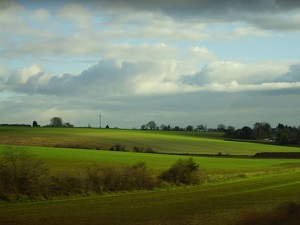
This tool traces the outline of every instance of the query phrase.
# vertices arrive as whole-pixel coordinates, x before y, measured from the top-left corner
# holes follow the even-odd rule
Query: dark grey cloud
[[[294,10],[300,9],[300,1],[294,0],[255,0],[251,1],[239,0],[225,0],[221,1],[217,0],[169,0],[161,1],[157,0],[149,1],[130,0],[124,1],[120,0],[114,1],[105,0],[99,1],[95,0],[90,2],[95,2],[105,7],[109,7],[121,10],[126,9],[149,11],[159,12],[169,16],[175,20],[185,20],[193,22],[233,22],[231,21],[248,23],[264,29],[285,30],[300,30],[300,26],[299,22],[280,16],[280,15],[289,13]]]
[[[284,74],[281,76],[275,79],[274,82],[290,82],[288,83],[300,82],[300,64],[293,64],[295,65],[291,65],[289,69],[290,71],[288,73]]]
[[[30,4],[35,5],[36,8],[41,7],[45,7],[45,5],[52,5],[52,7],[64,6],[69,3],[81,4],[87,7],[93,8],[95,12],[108,13],[115,12],[110,15],[114,17],[119,16],[132,15],[132,11],[145,12],[151,12],[158,13],[169,16],[176,21],[184,21],[196,23],[217,23],[240,22],[246,23],[263,29],[290,31],[300,31],[300,21],[292,18],[296,11],[296,10],[300,10],[300,1],[294,0],[254,0],[250,1],[242,0],[163,0],[165,1],[157,0],[113,0],[89,0],[85,1],[73,0],[49,1],[46,3],[42,1],[29,1],[23,0],[25,1],[17,1],[21,4]]]
[[[93,126],[98,126],[99,120],[97,116],[101,112],[103,115],[103,124],[108,124],[112,127],[138,128],[149,121],[154,120],[159,124],[170,124],[172,127],[177,125],[184,127],[188,125],[192,125],[196,126],[200,124],[208,125],[208,127],[215,127],[219,124],[232,125],[238,128],[245,125],[251,126],[258,121],[266,121],[276,126],[278,122],[295,125],[293,121],[299,112],[300,108],[296,108],[291,112],[286,112],[298,103],[299,105],[299,99],[297,94],[281,95],[272,96],[262,92],[253,95],[245,92],[241,93],[222,93],[197,92],[193,93],[189,93],[161,96],[127,96],[112,98],[108,100],[101,98],[91,98],[87,96],[70,96],[66,97],[60,96],[16,96],[8,101],[3,101],[0,107],[0,109],[10,112],[13,116],[4,115],[1,119],[2,123],[7,122],[32,123],[33,120],[37,120],[39,124],[46,125],[54,115],[62,117],[64,121],[68,121],[78,126],[86,126],[90,123]],[[289,113],[289,117],[279,117],[283,113]],[[283,107],[278,109],[278,103]]]
[[[39,0],[14,0],[18,3],[35,4],[47,4],[51,5],[56,4],[79,3],[83,3],[85,4],[89,3],[105,5],[112,5],[115,7],[128,7],[140,9],[151,10],[155,9],[174,10],[178,10],[178,11],[187,9],[194,10],[208,10],[212,11],[216,10],[220,11],[223,9],[231,8],[244,9],[249,11],[258,10],[268,10],[272,9],[283,10],[290,10],[296,8],[300,6],[300,2],[297,0],[254,0],[250,1],[242,0],[162,0],[142,0],[144,1],[136,0],[88,0],[84,1],[78,0],[59,0],[48,1],[43,3]],[[4,5],[8,5],[12,1],[6,0],[2,0]]]
[[[132,8],[130,9],[149,11],[159,11],[167,14],[173,17],[184,17],[188,18],[193,17],[206,16],[215,18],[227,16],[234,12],[247,13],[270,13],[288,11],[298,9],[300,8],[300,1],[296,0],[254,0],[250,1],[242,0],[162,0],[112,0],[85,0],[87,1],[73,0],[49,1],[46,3],[36,0],[17,0],[17,2],[21,4],[23,3],[37,5],[64,5],[70,3],[78,3],[86,5],[98,6],[119,9]],[[11,1],[5,0],[3,6],[7,5]]]
[[[90,1],[119,8],[127,7],[140,10],[151,11],[155,10],[164,12],[175,17],[180,16],[190,17],[197,16],[197,17],[202,15],[218,17],[229,13],[236,12],[263,13],[268,12],[276,12],[292,10],[300,7],[300,2],[296,0],[254,0],[250,1],[240,0],[224,0],[222,1],[216,0],[166,0],[162,1],[158,0],[148,0],[144,1],[134,0],[118,0],[114,1],[106,0],[99,1],[95,0],[96,1]]]
[[[300,6],[299,1],[293,0],[282,1],[278,0],[254,0],[250,1],[240,0],[225,0],[221,1],[217,0],[166,0],[162,1],[158,0],[148,0],[144,1],[134,0],[119,0],[113,1],[105,0],[99,1],[95,0],[90,2],[101,3],[107,5],[112,5],[115,7],[128,7],[145,10],[162,10],[169,13],[174,12],[196,13],[207,12],[224,12],[234,10],[239,10],[252,12],[257,11],[290,10]]]

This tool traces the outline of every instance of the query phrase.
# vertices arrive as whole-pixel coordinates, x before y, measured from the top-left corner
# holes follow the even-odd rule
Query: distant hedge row
[[[257,153],[252,157],[257,158],[289,158],[293,159],[300,158],[300,152],[260,152],[262,153]]]

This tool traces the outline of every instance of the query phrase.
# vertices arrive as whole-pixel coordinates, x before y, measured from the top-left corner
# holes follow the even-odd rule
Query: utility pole
[[[102,117],[101,119],[101,113],[99,114],[100,124],[100,128],[102,128],[101,125],[101,121]]]

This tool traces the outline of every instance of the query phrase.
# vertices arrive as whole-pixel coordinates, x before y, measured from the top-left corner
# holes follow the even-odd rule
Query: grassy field
[[[204,185],[162,188],[151,191],[140,191],[120,193],[112,193],[99,196],[74,196],[69,198],[53,200],[15,203],[0,202],[0,224],[26,225],[47,224],[88,224],[92,225],[103,224],[235,224],[242,212],[255,209],[260,210],[270,209],[282,203],[293,202],[300,202],[300,159],[264,159],[193,156],[194,161],[204,168],[208,176],[208,180]],[[83,172],[87,166],[94,164],[113,165],[117,166],[132,165],[138,162],[145,162],[148,168],[157,175],[168,168],[179,159],[185,159],[190,156],[125,152],[63,148],[58,147],[84,146],[94,148],[107,149],[118,143],[130,148],[134,146],[149,146],[162,153],[178,153],[215,154],[219,152],[235,155],[252,155],[257,152],[268,151],[273,152],[300,151],[299,148],[276,146],[254,143],[224,141],[221,133],[179,132],[146,131],[132,130],[74,128],[73,129],[37,128],[22,128],[0,127],[0,153],[8,145],[16,145],[29,146],[30,151],[46,162],[52,172],[66,171],[76,173]]]
[[[18,204],[0,204],[0,216],[2,223],[7,225],[12,224],[32,225],[45,224],[60,225],[75,224],[79,225],[122,224],[191,224],[221,225],[226,224],[235,224],[243,211],[254,210],[267,210],[275,207],[278,203],[282,203],[296,201],[300,201],[300,188],[299,173],[289,173],[289,174],[275,175],[264,177],[259,177],[231,182],[191,187],[182,187],[174,189],[165,189],[143,192],[122,193],[104,196],[70,199],[42,202],[38,202]]]
[[[62,148],[38,147],[29,147],[30,151],[43,160],[48,164],[51,170],[55,172],[66,171],[77,173],[85,170],[85,168],[92,164],[113,165],[132,165],[138,162],[145,162],[148,167],[153,173],[158,174],[167,169],[179,159],[186,159],[191,156],[177,155],[157,154],[143,153],[125,152],[89,150]],[[233,158],[211,157],[198,157],[193,157],[196,163],[206,170],[206,173],[212,176],[220,176],[225,175],[224,180],[228,174],[228,176],[238,176],[242,174],[252,176],[262,174],[276,173],[293,170],[300,168],[300,159],[268,159],[246,158]],[[4,146],[0,146],[0,152],[6,147]]]
[[[219,133],[172,131],[150,131],[132,130],[110,129],[73,128],[52,128],[10,127],[0,127],[0,144],[4,144],[28,146],[61,147],[100,149],[108,149],[117,144],[125,145],[127,150],[132,150],[134,146],[152,147],[155,151],[163,153],[178,153],[201,154],[217,154],[219,153],[235,155],[253,155],[258,152],[280,152],[284,151],[299,152],[300,148],[292,147],[287,147],[254,143],[226,141],[223,138],[223,133]]]

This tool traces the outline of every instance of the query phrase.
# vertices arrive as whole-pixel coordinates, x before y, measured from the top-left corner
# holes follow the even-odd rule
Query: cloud
[[[50,17],[50,13],[46,10],[42,8],[40,8],[36,10],[32,13],[32,17],[36,20],[47,21],[47,23]]]
[[[3,19],[8,15],[11,14],[19,13],[25,11],[23,10],[25,9],[18,4],[14,2],[16,1],[8,0],[4,0],[0,1],[0,7],[1,17],[3,16]],[[4,17],[3,14],[5,15]]]
[[[19,16],[19,15],[24,13],[25,11],[25,9],[21,6],[13,1],[7,0],[2,0],[4,1],[0,1],[0,25],[1,33],[15,29],[14,28],[14,27],[18,27],[18,29],[21,29],[24,24],[24,23],[20,17]],[[12,24],[13,25],[15,26],[12,27]]]
[[[287,72],[289,65],[277,63],[273,63],[263,62],[256,64],[243,64],[238,62],[224,61],[215,61],[205,65],[202,70],[194,74],[183,77],[183,82],[186,82],[190,84],[202,85],[206,84],[217,83],[223,84],[224,83],[231,83],[233,80],[241,84],[257,84],[265,82],[270,81],[283,74]]]
[[[231,0],[227,1],[197,0],[138,1],[136,0],[120,1],[101,0],[73,1],[69,0],[48,2],[27,0],[15,1],[0,1],[0,53],[3,66],[0,70],[1,111],[10,112],[2,117],[3,122],[22,123],[27,119],[30,123],[35,119],[46,125],[52,116],[61,116],[65,120],[77,125],[98,124],[98,115],[100,111],[108,121],[115,121],[115,126],[108,122],[110,126],[135,127],[154,119],[159,123],[169,122],[175,125],[184,125],[198,123],[226,123],[240,117],[243,122],[248,120],[252,126],[251,118],[260,118],[267,121],[277,112],[277,118],[282,118],[282,111],[285,110],[286,118],[298,118],[299,112],[294,103],[299,98],[300,66],[296,53],[290,55],[289,48],[297,52],[297,37],[299,29],[300,15],[299,1],[258,0],[252,1]],[[278,99],[282,102],[278,108]]]
[[[8,82],[9,85],[13,85],[26,84],[28,80],[31,76],[34,76],[40,72],[41,72],[41,70],[37,65],[33,65],[27,68],[22,68],[17,70],[9,77]]]
[[[103,59],[97,64],[78,74],[50,74],[44,71],[39,67],[35,65],[15,71],[7,80],[7,86],[8,90],[32,95],[73,96],[84,96],[94,98],[119,98],[127,96],[136,96],[167,95],[182,94],[192,92],[231,92],[260,91],[298,89],[300,87],[299,64],[271,63],[266,63],[248,65],[235,62],[215,61],[204,66],[202,70],[190,75],[184,74],[185,68],[181,62],[172,60],[160,62],[154,61],[131,61],[111,59]],[[207,55],[208,51],[204,48],[198,48],[196,50]]]
[[[281,91],[299,89],[300,87],[300,82],[291,83],[285,82],[264,83],[256,84],[240,84],[236,81],[234,80],[228,83],[220,83],[216,82],[206,85],[205,85],[203,89],[212,92],[234,92],[232,93],[250,91],[252,92],[271,91]]]
[[[168,60],[180,57],[185,54],[187,48],[192,49],[191,54],[202,61],[212,61],[217,59],[215,54],[196,51],[196,47],[186,46],[182,43],[192,42],[193,44],[209,40],[233,40],[240,38],[255,36],[270,36],[269,32],[261,29],[278,29],[274,26],[282,26],[282,29],[298,29],[299,19],[296,15],[297,8],[292,11],[291,15],[283,14],[290,8],[286,6],[281,6],[275,1],[257,1],[258,6],[251,6],[247,3],[236,1],[227,3],[212,1],[184,1],[178,0],[165,2],[135,1],[120,2],[116,1],[96,1],[95,6],[91,0],[85,4],[75,3],[65,4],[61,3],[55,12],[42,8],[31,11],[9,1],[3,12],[10,19],[0,20],[0,27],[4,37],[0,39],[1,48],[0,49],[1,55],[10,59],[21,58],[37,58],[43,60],[47,60],[52,57],[94,57],[98,60],[102,58],[116,58],[120,60],[150,61],[155,60]],[[185,14],[184,19],[180,19],[181,12]],[[267,12],[276,10],[272,15]],[[223,20],[222,15],[229,18]],[[260,12],[259,6],[264,6]],[[271,5],[269,10],[267,5]],[[295,20],[290,20],[291,16]],[[219,12],[221,7],[223,11]],[[201,54],[202,58],[198,58]]]
[[[99,3],[111,9],[122,10],[120,11],[140,10],[148,12],[159,12],[168,16],[177,21],[181,21],[185,20],[191,22],[196,22],[214,23],[218,21],[219,23],[238,22],[242,21],[249,24],[253,24],[264,29],[289,30],[299,30],[299,23],[291,18],[298,14],[300,7],[299,1],[293,0],[287,1],[265,0],[246,1],[242,0],[215,1],[209,0],[190,0],[186,1],[182,0],[172,1],[173,0],[161,1],[139,1],[135,0],[121,1],[112,1],[104,0]]]
[[[87,29],[91,26],[90,25],[93,15],[93,11],[88,9],[82,5],[77,3],[72,3],[65,5],[65,6],[58,10],[57,15],[62,18],[70,20],[75,22],[78,28],[83,29]]]
[[[288,72],[279,77],[275,79],[274,78],[274,82],[282,82],[289,83],[300,82],[300,64],[293,64],[295,65],[291,65]]]
[[[61,76],[50,76],[35,66],[18,70],[9,78],[8,83],[13,89],[15,91],[26,93],[44,94],[69,96],[76,95],[105,96],[125,95],[132,94],[135,92],[139,92],[139,86],[155,80],[161,80],[169,77],[164,73],[171,69],[172,65],[160,64],[148,62],[138,62],[134,63],[130,62],[115,60],[101,60],[100,62],[79,74],[80,75],[65,74]],[[145,87],[144,92],[150,91]]]
[[[108,98],[104,96],[95,97],[88,95],[62,96],[44,95],[15,95],[6,100],[1,100],[0,110],[5,112],[1,118],[2,123],[31,123],[35,120],[42,125],[49,124],[50,119],[55,116],[60,116],[66,123],[67,121],[78,126],[86,126],[90,124],[95,127],[99,127],[99,113],[102,113],[102,122],[103,126],[107,124],[111,127],[130,128],[135,127],[137,128],[151,120],[155,120],[157,124],[169,124],[173,126],[177,125],[181,126],[205,124],[209,127],[215,127],[219,124],[232,125],[238,128],[246,125],[251,126],[258,121],[267,121],[275,126],[280,122],[286,124],[294,125],[297,120],[300,110],[295,104],[299,98],[299,91],[296,93],[289,92],[287,96],[280,91],[274,93],[264,90],[265,91],[216,92],[204,91],[180,93],[169,95],[126,96],[112,97]]]

